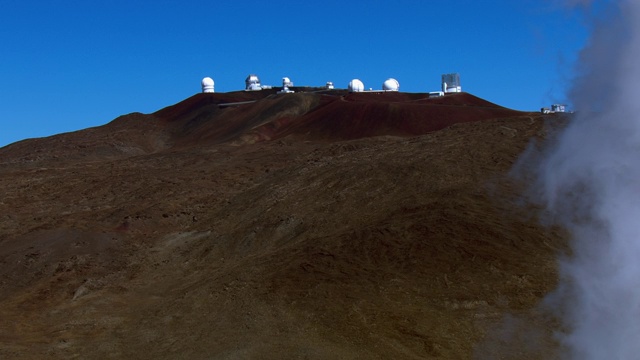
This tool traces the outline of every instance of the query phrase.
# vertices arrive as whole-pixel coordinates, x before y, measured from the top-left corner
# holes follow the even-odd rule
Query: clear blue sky
[[[387,77],[398,78],[403,92],[425,92],[439,90],[441,73],[459,72],[463,90],[504,106],[522,110],[537,110],[554,102],[562,102],[573,64],[588,35],[581,16],[577,12],[559,8],[554,0],[449,0],[445,1],[401,0],[245,1],[177,1],[155,0],[71,1],[0,0],[0,66],[2,77],[0,89],[0,146],[26,138],[39,137],[105,124],[120,115],[132,112],[150,113],[200,92],[200,80],[207,75],[214,79],[217,93],[243,89],[246,75],[257,73],[264,84],[278,85],[286,75],[297,85],[320,86],[331,80],[341,89],[353,78],[360,78],[367,88],[379,88]]]

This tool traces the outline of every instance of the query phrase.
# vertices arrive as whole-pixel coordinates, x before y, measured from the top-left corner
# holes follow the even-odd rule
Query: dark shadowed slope
[[[349,139],[385,135],[412,136],[424,134],[442,129],[456,123],[478,121],[523,115],[523,113],[501,107],[466,93],[450,94],[444,97],[430,99],[424,94],[389,93],[355,93],[335,99],[324,106],[304,116],[283,132],[287,134],[304,134],[313,139]]]
[[[342,140],[383,135],[415,136],[438,130],[456,123],[517,116],[523,113],[501,107],[466,93],[452,94],[439,98],[429,99],[427,94],[412,94],[392,92],[340,93],[336,95],[302,93],[271,95],[254,103],[222,109],[215,105],[230,99],[219,100],[214,94],[199,94],[183,102],[201,105],[187,108],[177,117],[171,118],[180,136],[186,133],[196,133],[197,141],[188,136],[185,142],[194,144],[203,141],[219,142],[232,141],[251,142],[276,139],[288,136],[310,140],[329,139]],[[247,97],[236,100],[245,101]]]

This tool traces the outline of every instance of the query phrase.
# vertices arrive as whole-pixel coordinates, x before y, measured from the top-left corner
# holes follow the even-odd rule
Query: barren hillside
[[[506,175],[532,138],[544,138],[544,123],[554,116],[512,111],[465,93],[430,99],[424,94],[319,92],[277,95],[275,91],[198,94],[152,114],[128,114],[100,127],[45,138],[27,140],[0,148],[0,357],[22,359],[56,358],[203,359],[455,359],[491,358],[499,352],[505,358],[548,358],[555,347],[549,335],[555,325],[537,314],[537,304],[556,284],[555,254],[564,242],[559,231],[541,227],[520,196],[523,187]],[[494,334],[507,315],[528,321],[527,327],[538,330],[540,349],[529,350],[517,333],[506,344]]]

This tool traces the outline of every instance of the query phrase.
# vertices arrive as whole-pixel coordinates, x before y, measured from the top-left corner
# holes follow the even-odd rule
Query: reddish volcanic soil
[[[539,226],[533,208],[524,204],[520,195],[523,186],[506,175],[532,138],[545,138],[545,123],[558,117],[510,110],[463,92],[429,100],[425,94],[318,92],[277,95],[274,91],[199,94],[152,114],[128,114],[100,127],[39,139],[25,140],[0,149],[0,300],[0,359],[78,358],[183,359],[547,359],[555,355],[554,320],[540,313],[539,302],[556,284],[555,256],[564,243],[561,231]]]

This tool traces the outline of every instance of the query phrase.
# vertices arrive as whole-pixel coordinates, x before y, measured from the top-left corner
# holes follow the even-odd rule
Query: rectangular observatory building
[[[461,76],[457,73],[452,73],[448,74],[443,74],[442,77],[442,91],[446,93],[457,92],[461,92],[460,77]]]

